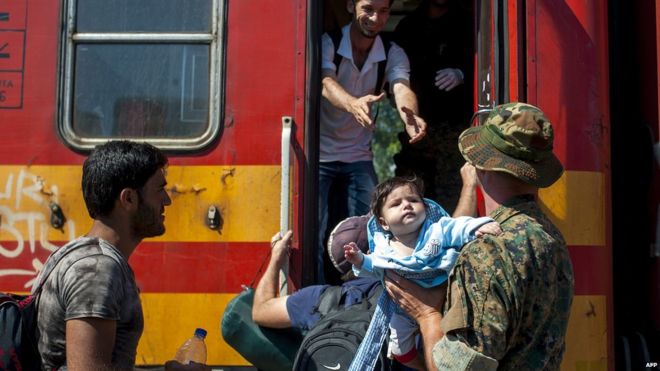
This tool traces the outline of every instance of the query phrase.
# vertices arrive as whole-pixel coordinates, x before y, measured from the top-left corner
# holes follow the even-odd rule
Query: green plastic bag
[[[228,303],[221,321],[221,332],[224,340],[242,356],[260,370],[269,371],[290,371],[293,367],[293,362],[303,337],[293,329],[272,329],[260,327],[252,321],[252,307],[254,295],[254,289],[250,287],[244,290]]]

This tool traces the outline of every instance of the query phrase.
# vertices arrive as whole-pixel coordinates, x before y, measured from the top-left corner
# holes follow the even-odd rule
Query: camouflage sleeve
[[[433,348],[433,360],[438,370],[447,370],[451,371],[466,370],[483,371],[496,370],[498,366],[498,362],[494,359],[484,355],[476,351],[463,342],[459,340],[454,336],[448,334],[441,339]]]
[[[460,254],[456,265],[449,278],[448,298],[445,304],[445,315],[441,324],[445,334],[451,335],[468,347],[481,354],[497,360],[501,359],[506,352],[508,341],[508,334],[516,325],[511,318],[518,308],[513,278],[508,276],[514,271],[500,255],[501,248],[496,238],[486,237],[474,241],[466,246]]]

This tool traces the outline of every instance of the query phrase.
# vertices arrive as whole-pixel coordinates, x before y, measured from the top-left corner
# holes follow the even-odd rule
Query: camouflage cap
[[[552,185],[563,173],[563,166],[553,152],[553,130],[552,125],[547,119],[539,108],[525,103],[509,103],[495,107],[483,125],[467,129],[459,137],[459,148],[464,158],[478,169],[506,172],[529,184],[542,188]]]

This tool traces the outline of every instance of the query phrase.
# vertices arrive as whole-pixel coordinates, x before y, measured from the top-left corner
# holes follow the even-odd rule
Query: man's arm
[[[362,126],[369,129],[373,129],[374,124],[371,118],[371,106],[376,102],[384,99],[384,92],[377,96],[370,94],[360,97],[355,97],[351,95],[339,84],[334,76],[334,71],[328,70],[323,70],[322,83],[322,95],[334,106],[353,115],[358,123]]]
[[[407,80],[397,79],[392,82],[392,90],[398,111],[402,120],[403,120],[406,131],[410,137],[410,143],[414,143],[420,140],[425,136],[427,128],[427,124],[422,118],[418,116],[418,107],[416,95],[414,93],[410,88]]]
[[[446,293],[446,285],[429,288],[423,288],[414,283],[395,274],[387,273],[385,280],[385,287],[390,297],[414,319],[418,323],[424,346],[424,359],[426,364],[427,370],[432,371],[437,369],[434,363],[432,354],[433,346],[440,341],[444,335],[440,323],[442,316],[440,310],[442,304]]]
[[[477,196],[476,192],[478,181],[476,174],[476,170],[474,166],[466,162],[460,170],[463,185],[458,203],[452,217],[467,216],[476,216],[477,212]]]
[[[289,317],[286,306],[287,296],[278,297],[279,289],[279,272],[286,262],[288,258],[288,252],[290,239],[292,235],[292,231],[288,231],[284,236],[280,238],[278,233],[273,237],[271,257],[270,261],[266,270],[259,282],[255,290],[252,313],[253,321],[261,326],[273,328],[286,328],[291,326],[291,320]]]
[[[116,321],[112,320],[97,318],[80,318],[66,321],[66,350],[67,368],[72,371],[79,371],[96,370],[100,371],[113,370],[112,363],[112,352],[114,347],[116,334]]]

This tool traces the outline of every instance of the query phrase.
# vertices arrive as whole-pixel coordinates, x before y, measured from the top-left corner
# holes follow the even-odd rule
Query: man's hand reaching
[[[379,95],[367,95],[350,101],[347,106],[348,112],[352,114],[360,125],[368,129],[373,130],[375,124],[371,117],[371,112],[373,104],[383,99],[386,94],[382,93]]]
[[[417,115],[410,109],[406,107],[402,107],[401,111],[406,115],[401,117],[404,122],[405,129],[410,137],[410,143],[414,143],[419,141],[426,135],[427,125],[423,119]]]

